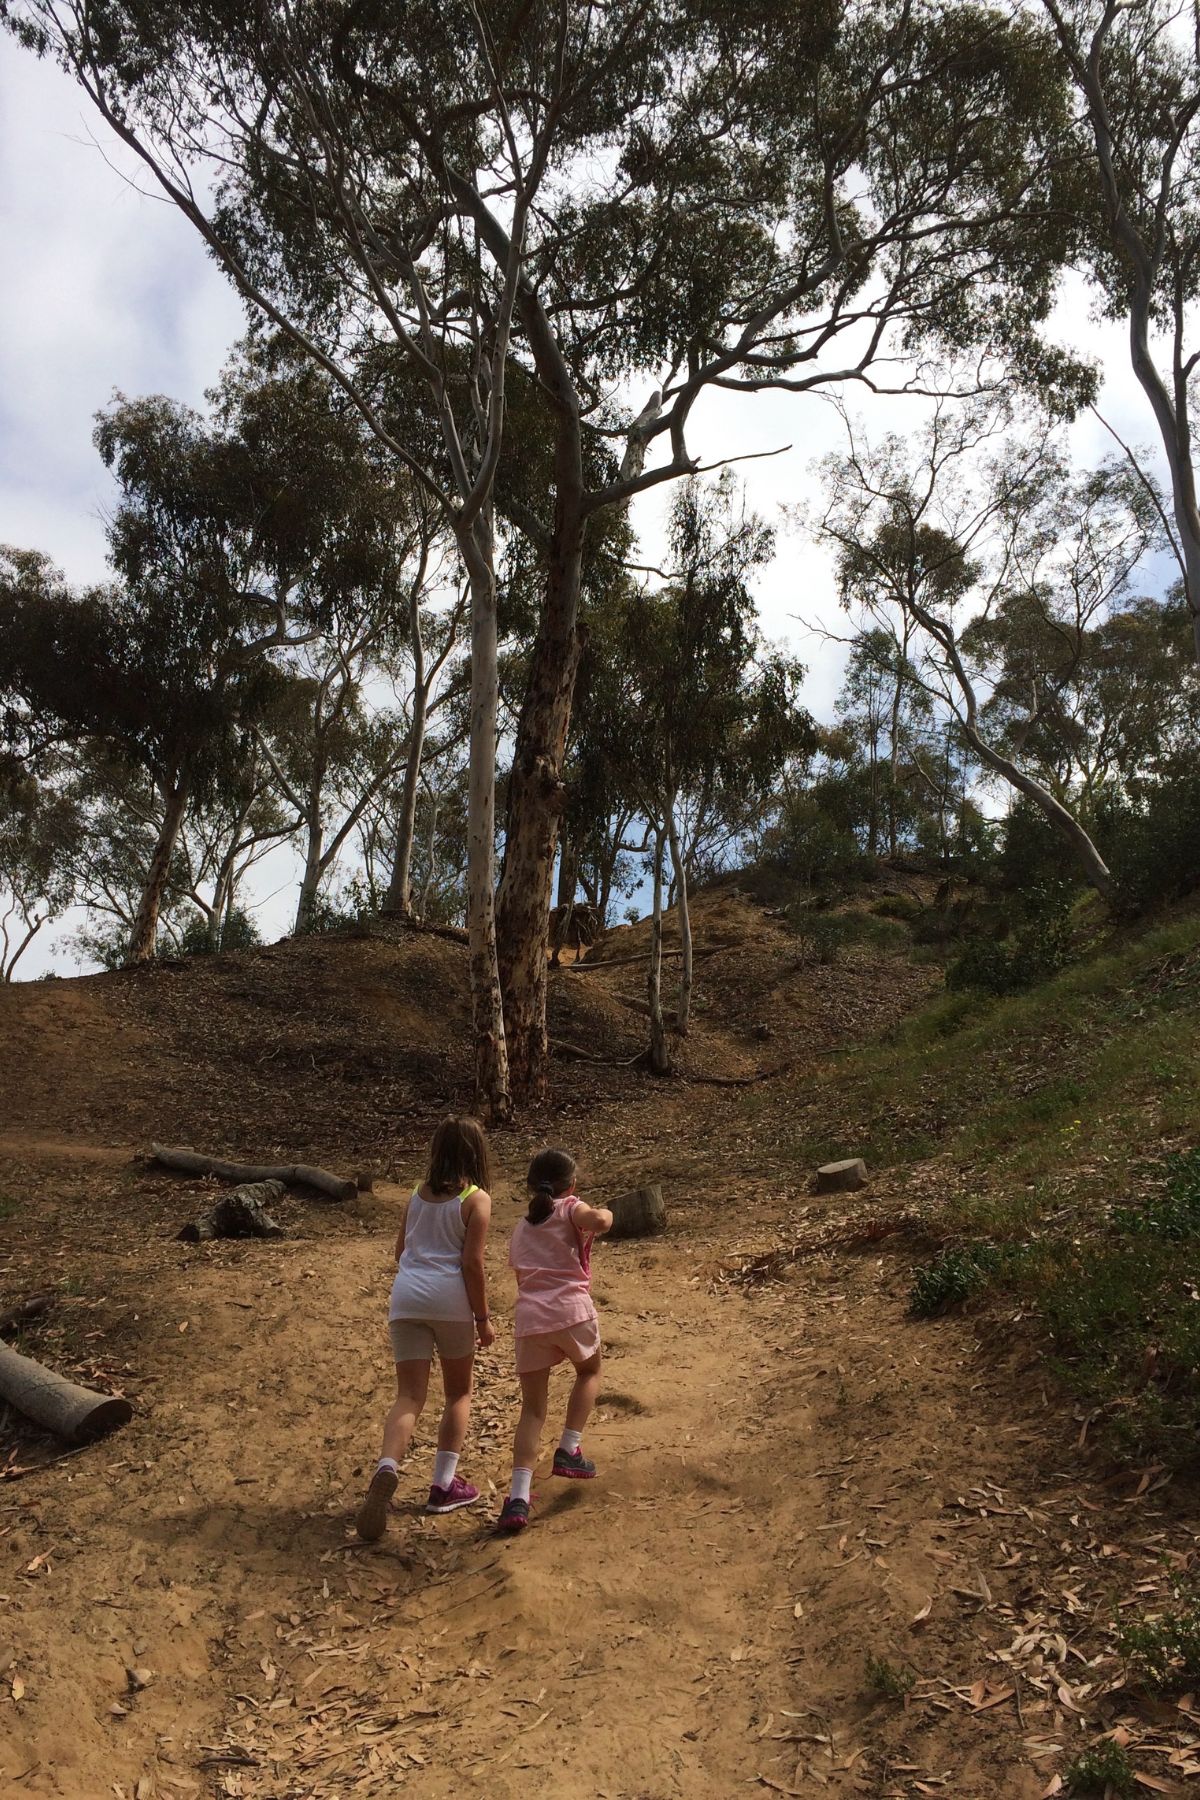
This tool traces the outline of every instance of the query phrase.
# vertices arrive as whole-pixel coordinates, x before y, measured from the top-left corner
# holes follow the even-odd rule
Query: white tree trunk
[[[151,960],[155,954],[158,922],[171,864],[189,797],[189,782],[182,774],[167,795],[163,819],[132,928],[126,958],[126,967]]]
[[[647,982],[650,1026],[649,1065],[652,1072],[660,1075],[669,1073],[671,1067],[664,1024],[661,987],[663,930],[662,925],[663,903],[663,869],[666,832],[660,824],[655,829],[653,871],[653,899],[650,961]]]
[[[313,919],[322,875],[323,847],[323,827],[320,819],[318,798],[316,802],[317,810],[309,812],[306,835],[305,862],[299,893],[293,935],[300,936],[310,929]]]
[[[396,826],[396,837],[392,873],[383,909],[385,913],[406,918],[412,915],[411,868],[419,783],[426,731],[429,692],[419,680],[413,692],[412,721],[400,806]]]
[[[676,1016],[676,1030],[679,1035],[686,1036],[690,1025],[690,1012],[693,983],[693,942],[691,925],[686,860],[682,852],[675,812],[676,797],[672,796],[667,812],[668,830],[680,927],[682,951],[680,985]]]
[[[511,1115],[507,1050],[497,948],[495,902],[495,784],[498,711],[498,649],[495,583],[490,524],[481,517],[462,546],[470,580],[471,644],[470,734],[469,743],[467,913],[478,1107],[489,1123],[504,1123]]]

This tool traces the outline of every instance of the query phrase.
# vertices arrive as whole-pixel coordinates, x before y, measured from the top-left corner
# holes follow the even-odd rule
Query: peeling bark
[[[131,931],[126,958],[126,967],[152,960],[155,953],[158,923],[172,860],[189,797],[189,780],[182,774],[167,795],[164,815]]]

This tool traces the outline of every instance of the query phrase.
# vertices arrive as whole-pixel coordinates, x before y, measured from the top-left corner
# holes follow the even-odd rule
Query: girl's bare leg
[[[395,1467],[407,1453],[415,1424],[424,1406],[428,1388],[430,1366],[429,1361],[396,1362],[397,1395],[385,1421],[381,1462],[372,1479],[365,1499],[356,1516],[355,1527],[359,1537],[366,1541],[375,1541],[383,1536],[387,1528],[388,1506],[397,1484]]]
[[[459,1453],[464,1443],[470,1415],[474,1359],[473,1355],[461,1358],[442,1359],[441,1365],[445,1399],[437,1440],[437,1449],[442,1452]]]
[[[538,1447],[547,1416],[550,1369],[546,1368],[520,1377],[522,1396],[522,1407],[515,1433],[513,1460],[515,1468],[532,1469],[536,1464]]]
[[[575,1379],[567,1404],[565,1423],[566,1429],[582,1432],[595,1404],[599,1389],[602,1360],[601,1352],[597,1352],[585,1362],[575,1366]]]
[[[428,1361],[407,1361],[396,1364],[397,1394],[385,1421],[381,1456],[399,1463],[407,1453],[415,1425],[425,1405],[431,1365]]]

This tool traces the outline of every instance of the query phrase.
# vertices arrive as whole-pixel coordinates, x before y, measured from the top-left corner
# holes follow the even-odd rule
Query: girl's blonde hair
[[[471,1115],[445,1117],[436,1129],[431,1142],[427,1183],[432,1191],[442,1194],[456,1192],[465,1185],[474,1185],[490,1191],[491,1182],[489,1153],[485,1133],[479,1121]]]

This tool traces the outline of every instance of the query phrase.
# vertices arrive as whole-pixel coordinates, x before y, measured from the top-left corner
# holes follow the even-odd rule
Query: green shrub
[[[766,865],[808,886],[840,885],[869,873],[875,864],[861,848],[852,831],[838,824],[812,795],[798,794],[788,797],[766,840],[763,859]]]
[[[1124,917],[1134,917],[1152,907],[1187,895],[1200,886],[1200,773],[1185,765],[1170,770],[1153,784],[1145,783],[1134,794],[1105,797],[1096,826],[1097,842],[1109,865],[1113,882],[1113,905]]]
[[[207,954],[216,949],[223,951],[243,950],[257,946],[262,940],[253,918],[241,909],[234,909],[223,921],[216,946],[210,939],[208,923],[203,916],[197,913],[190,920],[181,934],[177,952],[186,955]]]
[[[1135,1790],[1135,1771],[1126,1751],[1111,1739],[1104,1739],[1075,1758],[1066,1770],[1067,1792],[1074,1797],[1115,1795],[1120,1800],[1131,1800]]]
[[[1147,1619],[1119,1624],[1116,1633],[1117,1647],[1132,1672],[1154,1690],[1166,1690],[1184,1687],[1200,1677],[1200,1589],[1193,1585],[1180,1583],[1175,1586],[1171,1603],[1163,1613]]]
[[[885,896],[873,904],[870,911],[877,917],[898,921],[903,924],[912,925],[920,918],[927,909],[917,899],[906,895],[896,894]]]
[[[917,1678],[912,1670],[898,1667],[886,1659],[869,1654],[866,1659],[866,1675],[869,1691],[881,1697],[902,1701],[912,1691]]]
[[[1193,1150],[1170,1159],[1168,1179],[1164,1191],[1149,1198],[1138,1208],[1119,1208],[1114,1211],[1113,1223],[1121,1233],[1133,1236],[1147,1236],[1175,1242],[1200,1236],[1200,1150]]]
[[[788,911],[788,923],[798,938],[812,949],[819,964],[834,964],[841,949],[857,943],[869,944],[882,952],[894,951],[907,943],[907,934],[902,926],[891,920],[880,919],[864,913],[841,913],[818,910],[798,903]]]
[[[936,1259],[916,1272],[910,1296],[909,1310],[912,1316],[924,1318],[940,1315],[955,1305],[962,1304],[985,1287],[1005,1261],[1007,1256],[1000,1246],[982,1244],[974,1246],[957,1247],[941,1252]]]
[[[1072,960],[1074,936],[1069,912],[1075,895],[1066,882],[1047,883],[1021,897],[1020,908],[1025,917],[1011,936],[1003,940],[987,937],[971,940],[947,970],[946,981],[948,988],[958,991],[974,988],[1000,996],[1020,992],[1051,978]]]

